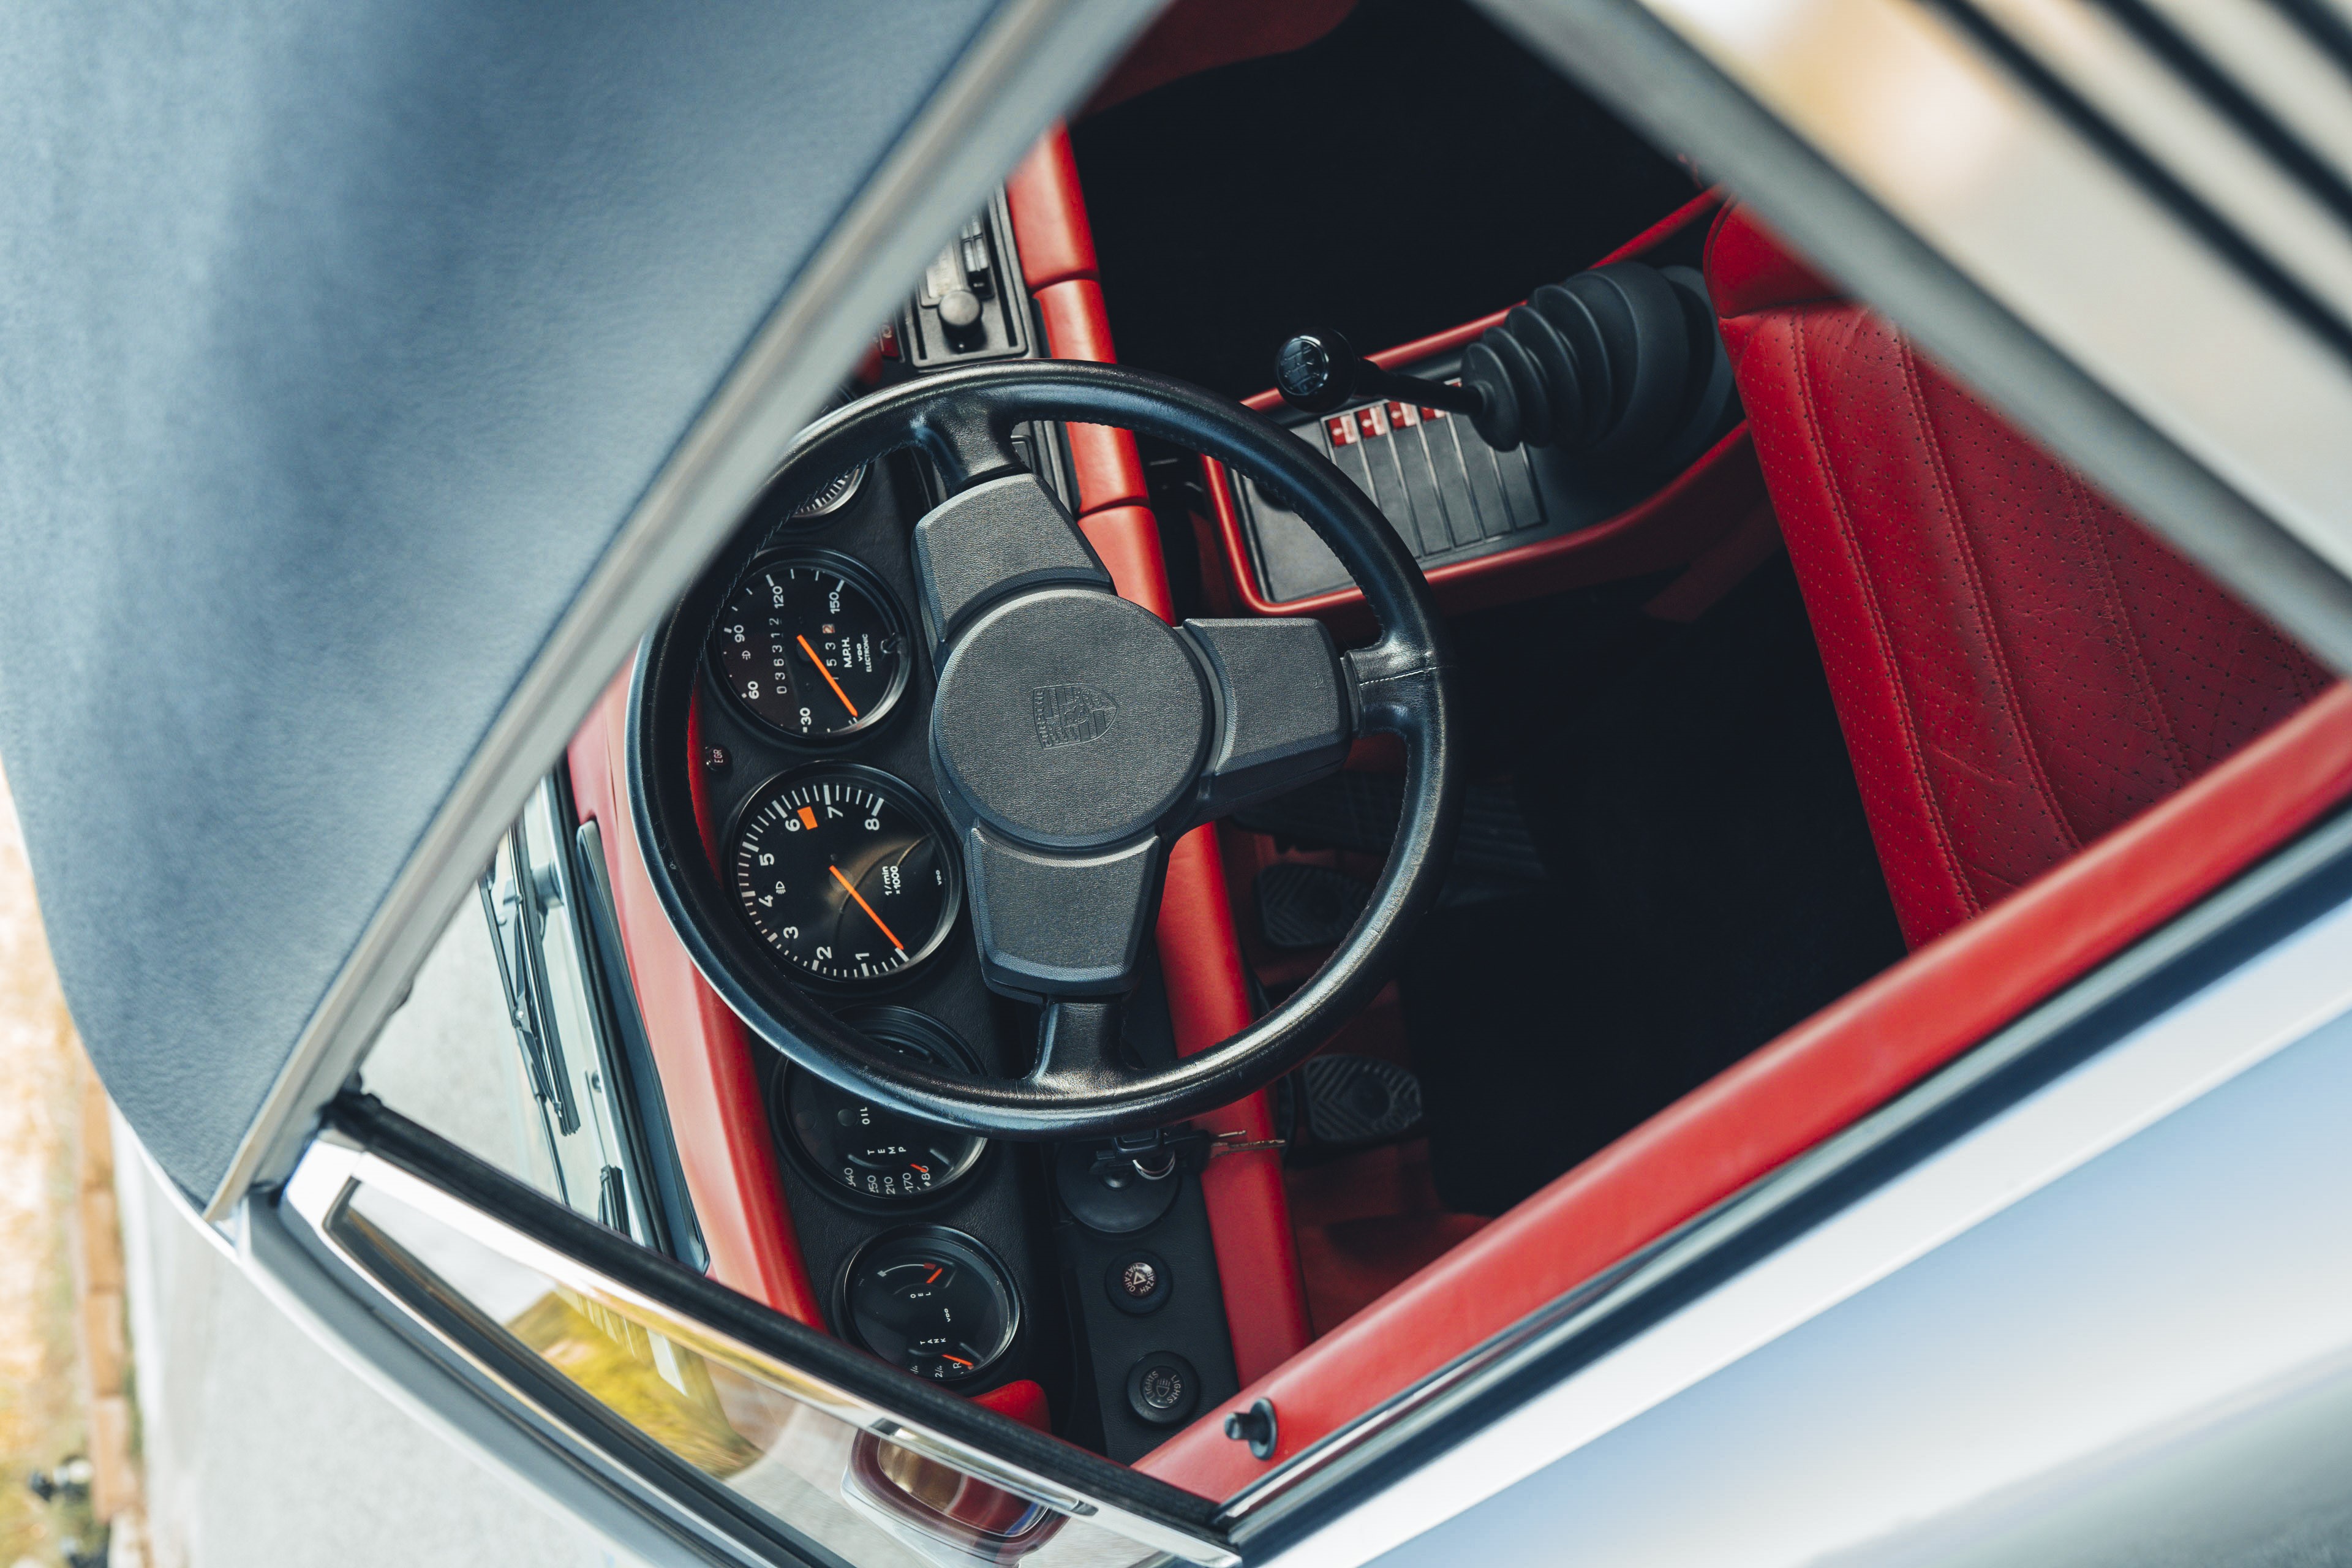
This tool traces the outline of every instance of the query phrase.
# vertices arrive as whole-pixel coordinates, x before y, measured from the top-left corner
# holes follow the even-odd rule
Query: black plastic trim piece
[[[709,1254],[697,1220],[657,1069],[635,998],[603,852],[601,826],[593,820],[576,826],[572,845],[585,896],[582,904],[593,994],[607,1011],[607,1022],[624,1078],[619,1097],[631,1111],[626,1131],[647,1177],[661,1233],[656,1239],[663,1250],[697,1271],[708,1270]],[[569,802],[568,773],[563,793]]]

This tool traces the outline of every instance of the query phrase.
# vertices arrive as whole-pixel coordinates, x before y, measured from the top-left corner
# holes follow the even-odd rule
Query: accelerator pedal
[[[1278,948],[1305,949],[1336,944],[1347,934],[1370,894],[1370,885],[1360,879],[1327,868],[1291,862],[1279,862],[1261,869],[1255,882],[1262,933],[1268,943]]]

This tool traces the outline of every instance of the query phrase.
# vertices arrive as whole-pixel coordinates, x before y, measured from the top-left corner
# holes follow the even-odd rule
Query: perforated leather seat
[[[1907,941],[1916,947],[1971,917],[2192,779],[2299,707],[2327,682],[2312,660],[1928,363],[1885,319],[1843,298],[1738,207],[1730,207],[1709,237],[1706,272],[1767,481],[1816,634],[1886,879]]]

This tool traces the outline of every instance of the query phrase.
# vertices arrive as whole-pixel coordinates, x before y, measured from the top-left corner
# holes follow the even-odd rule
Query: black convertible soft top
[[[112,7],[55,0],[0,15],[0,744],[72,1012],[108,1089],[165,1172],[201,1200],[217,1189],[309,1020],[550,633],[754,334],[997,7],[996,0],[834,0],[814,4],[532,5],[508,0],[335,0]]]

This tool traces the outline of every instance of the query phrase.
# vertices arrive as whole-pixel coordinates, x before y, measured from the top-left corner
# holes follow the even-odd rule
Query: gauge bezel
[[[896,714],[909,686],[919,650],[908,616],[897,594],[873,571],[857,559],[837,551],[787,542],[765,547],[754,553],[731,577],[701,638],[700,658],[704,682],[718,692],[735,716],[752,726],[761,739],[794,751],[828,754],[867,737]],[[845,728],[822,735],[799,735],[778,726],[738,696],[713,659],[711,638],[726,617],[729,604],[749,576],[772,567],[797,563],[816,565],[856,584],[875,605],[903,649],[897,671],[879,700]]]
[[[847,507],[858,496],[873,463],[869,460],[826,481],[827,487],[846,478],[846,483],[841,493],[818,505],[804,501],[787,512],[778,526],[795,529],[823,524],[825,521]]]
[[[919,790],[897,775],[866,764],[836,760],[810,762],[775,773],[753,786],[735,807],[719,841],[720,863],[714,868],[730,908],[774,969],[787,981],[831,994],[869,995],[906,982],[940,951],[961,924],[964,908],[961,847],[941,813]],[[846,979],[807,973],[779,951],[744,910],[733,881],[734,851],[748,816],[777,792],[815,775],[850,775],[887,794],[926,824],[940,844],[948,879],[944,908],[933,933],[898,969],[869,977]]]
[[[998,1142],[958,1128],[949,1130],[978,1140],[977,1151],[953,1174],[921,1192],[894,1198],[867,1194],[843,1182],[803,1143],[791,1109],[794,1087],[803,1080],[829,1081],[787,1059],[771,1094],[771,1117],[789,1157],[803,1176],[832,1200],[859,1214],[919,1215],[963,1195],[994,1152]],[[907,1033],[923,1036],[922,1049],[939,1051],[947,1068],[980,1076],[975,1055],[950,1026],[919,1010],[892,1004],[872,1004],[844,1007],[837,1015],[843,1024],[890,1045],[904,1045]]]
[[[1006,1326],[999,1347],[961,1378],[928,1380],[941,1387],[978,1388],[1016,1350],[1025,1325],[1025,1304],[1013,1274],[994,1250],[972,1234],[938,1224],[921,1223],[891,1227],[862,1242],[843,1266],[835,1290],[835,1317],[840,1337],[890,1364],[897,1365],[865,1341],[857,1328],[850,1295],[860,1268],[880,1248],[906,1241],[944,1242],[970,1250],[992,1275],[1007,1303]]]

